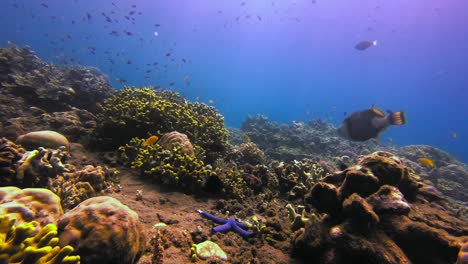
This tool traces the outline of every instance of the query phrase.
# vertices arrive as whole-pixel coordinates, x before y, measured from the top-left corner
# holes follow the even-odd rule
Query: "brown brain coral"
[[[83,263],[114,263],[129,264],[136,263],[142,254],[145,247],[145,238],[137,214],[114,198],[106,196],[101,196],[88,199],[73,209],[62,216],[58,223],[60,241],[60,245],[71,245],[76,249],[76,253],[80,255]]]
[[[16,187],[0,187],[0,215],[9,215],[12,217],[16,218],[17,223],[24,222],[36,221],[43,226],[50,223],[56,223],[61,215],[63,214],[62,208],[60,204],[60,198],[52,192],[46,189],[36,188],[20,189]]]
[[[167,150],[171,150],[175,147],[180,147],[181,152],[189,155],[194,156],[195,153],[194,148],[188,137],[184,134],[176,131],[166,133],[156,142],[160,145],[165,149]]]

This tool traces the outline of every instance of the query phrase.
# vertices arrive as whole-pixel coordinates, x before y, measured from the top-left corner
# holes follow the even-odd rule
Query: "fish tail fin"
[[[391,125],[402,125],[406,123],[406,117],[404,112],[392,112],[388,117],[389,121]]]
[[[372,41],[373,46],[376,46],[378,42],[376,41],[378,40],[373,40],[375,41]]]

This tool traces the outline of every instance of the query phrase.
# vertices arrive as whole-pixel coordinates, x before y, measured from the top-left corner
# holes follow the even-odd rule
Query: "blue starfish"
[[[244,237],[248,237],[254,234],[253,232],[250,232],[243,229],[248,229],[248,225],[245,223],[236,221],[233,217],[227,219],[223,219],[215,216],[206,212],[199,210],[197,210],[202,216],[217,223],[222,225],[212,228],[213,232],[227,232],[231,230],[232,230],[238,233],[242,236]]]

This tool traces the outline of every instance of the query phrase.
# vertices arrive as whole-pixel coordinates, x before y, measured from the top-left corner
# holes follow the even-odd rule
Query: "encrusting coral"
[[[177,93],[164,90],[157,90],[150,88],[127,88],[117,92],[114,96],[104,101],[101,105],[102,110],[97,117],[97,136],[100,142],[100,148],[114,148],[124,144],[134,137],[144,138],[148,135],[156,132],[163,133],[174,131],[178,131],[187,135],[190,140],[196,145],[200,146],[210,155],[224,150],[227,143],[228,132],[224,125],[224,118],[212,107],[203,104],[195,103],[191,103],[187,101]]]

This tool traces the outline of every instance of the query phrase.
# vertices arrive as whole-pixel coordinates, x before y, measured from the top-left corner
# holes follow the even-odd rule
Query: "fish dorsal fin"
[[[373,104],[371,107],[371,109],[376,115],[380,117],[385,117],[385,115],[386,117],[385,112],[378,108]]]

